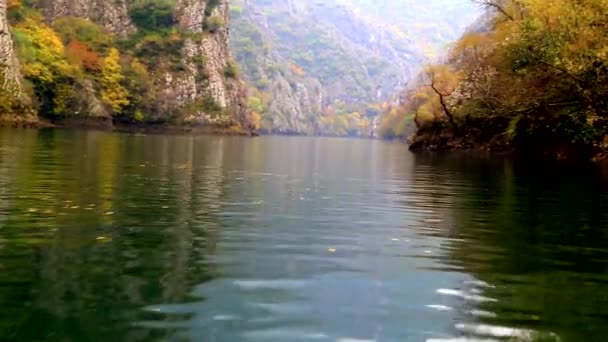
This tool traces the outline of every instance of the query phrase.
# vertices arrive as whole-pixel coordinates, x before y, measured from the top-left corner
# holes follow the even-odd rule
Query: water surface
[[[123,135],[90,131],[50,130],[0,130],[0,341],[379,341],[508,340],[512,334],[524,339],[538,332],[557,335],[564,341],[605,341],[608,329],[608,240],[606,184],[596,170],[460,155],[411,155],[405,145],[378,141],[313,138],[267,137],[262,138]]]

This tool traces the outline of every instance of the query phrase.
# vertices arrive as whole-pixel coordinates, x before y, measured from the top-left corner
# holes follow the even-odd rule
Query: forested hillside
[[[374,130],[374,122],[377,116],[387,106],[387,102],[415,76],[422,65],[438,56],[449,42],[455,40],[476,16],[475,6],[467,0],[452,1],[434,0],[423,3],[416,1],[353,1],[335,0],[326,2],[278,0],[234,0],[232,4],[233,32],[232,47],[249,87],[249,104],[263,132],[299,134],[370,135]]]
[[[75,120],[131,124],[146,123],[211,126],[237,130],[248,130],[249,126],[243,87],[238,75],[238,68],[232,59],[228,44],[229,9],[226,0],[171,1],[167,0],[139,0],[124,2],[89,0],[65,0],[55,1],[33,0],[2,0],[0,10],[0,60],[2,64],[0,71],[0,116],[6,120],[36,121],[40,118],[51,120]]]
[[[487,8],[485,16],[457,42],[445,63],[430,66],[419,77],[418,86],[404,95],[404,104],[392,108],[382,120],[381,132],[384,137],[406,137],[408,126],[413,125],[417,128],[412,147],[437,149],[481,147],[495,149],[505,149],[538,147],[559,156],[565,156],[568,150],[585,151],[587,155],[602,153],[608,148],[606,131],[608,115],[608,12],[608,2],[604,0],[574,1],[566,0],[544,1],[532,0],[510,1],[485,0],[477,1]]]

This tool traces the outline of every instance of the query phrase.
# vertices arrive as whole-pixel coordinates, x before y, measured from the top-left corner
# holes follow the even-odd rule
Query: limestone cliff
[[[126,36],[134,32],[135,28],[130,21],[128,4],[133,1],[84,0],[39,0],[38,5],[51,22],[62,17],[68,16],[85,18],[99,23],[114,33],[122,36]]]
[[[310,120],[322,112],[323,90],[319,81],[314,79],[299,79],[290,83],[286,78],[279,74],[272,77],[273,80],[269,88],[271,101],[268,108],[268,113],[272,113],[272,121],[271,126],[276,133],[287,134],[314,134],[319,133],[320,126]]]
[[[10,31],[7,19],[7,0],[0,0],[0,94],[9,94],[17,98],[21,96],[20,75],[18,62],[15,55]],[[8,99],[0,96],[0,100],[6,103]],[[0,108],[0,110],[7,110],[8,108]]]
[[[38,99],[40,116],[100,116],[109,115],[122,122],[169,122],[183,124],[212,124],[231,125],[230,121],[237,122],[243,127],[249,126],[242,82],[233,63],[228,43],[230,16],[227,0],[37,0],[22,6],[28,10],[11,16],[16,18],[11,25],[20,38],[17,42],[18,50],[25,56],[19,56],[23,70],[32,70],[34,62],[38,62],[54,76],[41,79],[38,74],[25,72],[23,76],[34,85],[33,90]],[[19,48],[20,44],[37,46],[44,39],[37,36],[37,32],[49,29],[54,31],[63,44],[50,51],[60,55],[44,61],[33,60],[27,48]],[[73,67],[51,65],[62,58]],[[45,22],[37,22],[31,11],[40,13]],[[0,36],[8,41],[0,46],[10,46],[10,36]],[[10,58],[11,51],[2,51],[2,58]],[[55,83],[49,92],[49,78]]]
[[[234,53],[243,70],[243,75],[249,86],[250,100],[253,109],[261,112],[261,132],[342,135],[370,135],[375,119],[396,93],[411,81],[421,67],[444,51],[446,44],[457,37],[459,33],[476,15],[469,10],[475,6],[468,0],[337,0],[315,1],[287,0],[232,0],[233,31],[236,37],[231,42]]]

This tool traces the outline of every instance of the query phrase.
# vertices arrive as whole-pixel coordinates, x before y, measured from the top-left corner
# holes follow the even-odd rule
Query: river
[[[466,155],[412,155],[404,144],[381,141],[292,137],[145,136],[74,130],[2,130],[0,136],[0,341],[429,341],[508,340],[513,334],[525,341],[536,334],[566,341],[605,341],[608,331],[608,189],[599,170]]]

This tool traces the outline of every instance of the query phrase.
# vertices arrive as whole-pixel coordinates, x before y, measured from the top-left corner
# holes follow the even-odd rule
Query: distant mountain
[[[392,1],[348,0],[316,1],[272,0],[234,0],[232,4],[232,48],[250,88],[249,104],[257,113],[262,132],[301,134],[368,135],[374,119],[381,110],[381,104],[405,86],[425,62],[436,58],[448,43],[456,39],[476,15],[475,6],[467,0]]]

